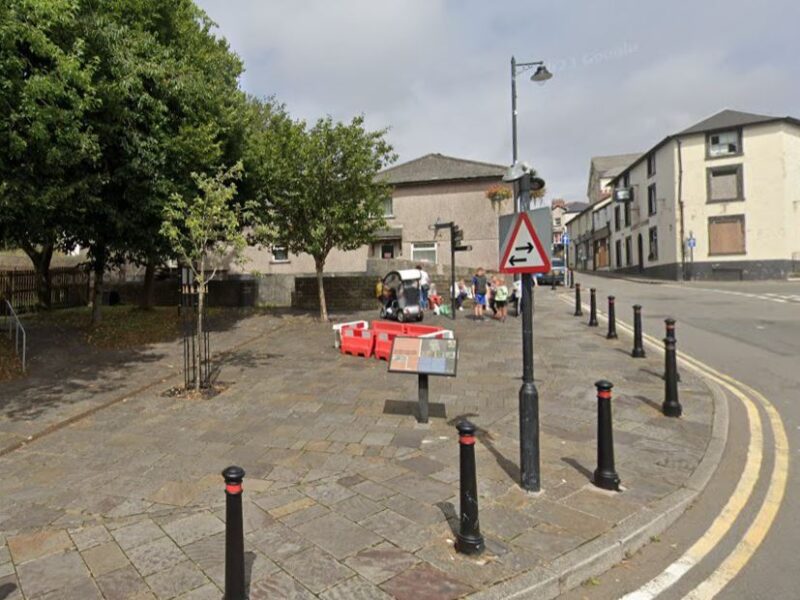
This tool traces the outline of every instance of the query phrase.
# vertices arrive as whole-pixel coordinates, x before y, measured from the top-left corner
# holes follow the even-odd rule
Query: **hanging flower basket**
[[[512,198],[512,192],[508,187],[498,184],[489,188],[486,192],[486,197],[490,200],[494,202],[498,202]]]

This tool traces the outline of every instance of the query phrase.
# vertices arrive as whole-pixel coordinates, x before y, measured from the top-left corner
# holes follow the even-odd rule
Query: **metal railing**
[[[8,300],[3,300],[4,306],[5,317],[7,324],[7,331],[9,340],[13,339],[16,353],[20,357],[23,373],[26,369],[26,362],[27,342],[25,329],[22,324],[12,306]]]

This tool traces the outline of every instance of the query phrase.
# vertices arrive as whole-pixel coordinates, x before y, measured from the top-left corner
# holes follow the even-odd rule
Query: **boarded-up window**
[[[717,202],[737,200],[743,199],[742,186],[742,172],[741,165],[734,165],[730,166],[712,168],[708,169],[707,182],[708,202]]]
[[[745,219],[744,215],[729,215],[731,216],[709,217],[709,254],[714,255],[737,254],[743,254],[746,252],[745,243]]]

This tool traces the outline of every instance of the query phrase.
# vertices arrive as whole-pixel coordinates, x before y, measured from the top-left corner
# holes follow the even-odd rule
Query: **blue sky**
[[[673,0],[669,2],[590,0],[506,1],[448,0],[198,0],[245,63],[244,90],[259,96],[274,95],[286,104],[295,117],[311,120],[329,114],[340,120],[364,113],[371,128],[390,127],[389,137],[403,162],[431,152],[506,164],[511,160],[510,105],[510,58],[513,53],[519,61],[545,60],[556,76],[544,85],[531,83],[525,73],[518,78],[520,158],[531,163],[547,179],[549,196],[585,201],[589,162],[592,155],[635,152],[648,148],[667,135],[725,108],[768,114],[800,116],[800,39],[795,31],[800,20],[800,2],[785,0]]]

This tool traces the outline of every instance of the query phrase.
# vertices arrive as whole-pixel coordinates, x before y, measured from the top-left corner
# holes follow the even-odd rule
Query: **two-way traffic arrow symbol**
[[[508,262],[513,266],[517,264],[518,263],[522,263],[527,262],[527,258],[520,258],[515,255],[510,258]]]
[[[526,250],[529,255],[535,248],[533,244],[534,243],[528,242],[527,245],[523,246],[515,247],[515,251],[522,250]]]

